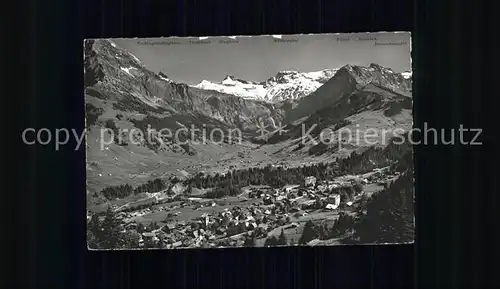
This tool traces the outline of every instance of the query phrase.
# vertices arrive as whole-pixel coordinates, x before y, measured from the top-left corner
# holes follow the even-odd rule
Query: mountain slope
[[[372,64],[368,67],[363,67],[359,66],[347,65],[338,70],[335,75],[322,86],[309,95],[301,99],[298,103],[288,114],[286,118],[287,122],[292,122],[300,118],[311,114],[323,108],[331,105],[341,98],[351,94],[360,88],[370,83],[375,84],[404,95],[411,96],[411,79],[405,78],[401,73],[396,73],[377,64]]]
[[[359,127],[362,122],[375,116],[386,119],[385,123],[402,125],[406,128],[411,122],[412,99],[405,95],[397,93],[375,83],[369,83],[348,94],[346,93],[332,104],[324,106],[308,116],[291,123],[286,126],[286,132],[282,134],[278,140],[275,138],[269,138],[268,142],[275,142],[288,137],[293,138],[297,138],[303,135],[305,131],[309,131],[313,137],[318,137],[320,132],[324,130],[335,131],[343,127],[349,127],[349,123],[354,123]],[[367,127],[377,128],[377,123],[367,124]],[[393,118],[395,120],[388,120]]]
[[[112,101],[115,109],[125,111],[136,111],[144,114],[153,113],[159,113],[165,116],[178,115],[201,115],[213,118],[231,125],[239,125],[250,128],[254,127],[259,119],[271,123],[280,119],[282,115],[272,105],[262,102],[255,102],[232,95],[194,88],[187,85],[173,82],[161,73],[157,75],[144,67],[137,58],[119,47],[109,40],[88,40],[85,44],[85,83],[87,96]]]

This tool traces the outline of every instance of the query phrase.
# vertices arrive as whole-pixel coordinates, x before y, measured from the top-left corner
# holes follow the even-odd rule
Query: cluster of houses
[[[388,173],[388,169],[380,169],[365,175],[353,176],[344,176],[331,180],[318,180],[313,176],[306,177],[301,185],[289,185],[276,189],[268,187],[251,187],[244,190],[246,197],[240,196],[245,202],[216,212],[206,212],[196,218],[185,221],[180,221],[176,218],[168,218],[161,222],[161,226],[144,232],[141,229],[140,247],[149,242],[161,244],[163,248],[192,247],[214,247],[241,246],[251,234],[255,239],[266,238],[269,233],[280,227],[293,226],[297,227],[306,215],[320,211],[334,211],[352,206],[354,199],[341,199],[341,194],[335,189],[348,187],[352,189],[355,184],[364,184],[384,181]],[[138,230],[137,217],[160,211],[169,212],[167,216],[172,217],[182,213],[176,209],[185,207],[195,210],[201,210],[205,207],[223,206],[228,203],[223,199],[214,200],[210,199],[190,197],[184,197],[181,201],[175,204],[166,204],[131,212],[118,212],[119,217],[123,222],[124,231],[131,230]]]
[[[189,247],[219,247],[224,245],[231,246],[236,246],[243,242],[247,234],[252,234],[257,238],[261,238],[266,237],[268,232],[278,226],[287,224],[290,220],[286,218],[287,215],[282,207],[274,205],[269,205],[262,208],[256,206],[252,206],[244,208],[236,206],[230,209],[227,208],[221,212],[211,214],[205,213],[198,217],[187,221],[174,222],[168,223],[154,230],[147,232],[143,232],[140,241],[140,247],[149,241],[157,242],[163,242],[162,247],[166,248]],[[137,230],[138,224],[134,222],[131,222],[124,227],[128,230]]]
[[[281,226],[297,226],[301,218],[316,210],[333,211],[338,209],[341,205],[341,194],[330,194],[331,189],[343,186],[352,186],[353,182],[349,180],[343,181],[323,181],[319,182],[313,177],[309,177],[304,180],[304,185],[288,185],[278,189],[266,188],[251,188],[246,191],[248,197],[246,200],[256,200],[250,204],[229,208],[217,213],[204,213],[199,217],[186,221],[173,221],[165,220],[166,224],[152,231],[142,233],[141,246],[148,241],[163,242],[163,248],[190,247],[205,247],[238,246],[242,244],[250,233],[255,238],[266,238],[268,233]],[[174,209],[184,206],[196,210],[203,207],[220,205],[223,200],[208,200],[200,198],[187,198],[182,202],[174,206],[159,206],[155,210],[169,211],[172,215],[181,214]],[[137,229],[137,223],[133,222],[134,217],[151,211],[151,209],[145,209],[138,212],[128,213],[121,213],[128,222],[125,227],[128,231]]]

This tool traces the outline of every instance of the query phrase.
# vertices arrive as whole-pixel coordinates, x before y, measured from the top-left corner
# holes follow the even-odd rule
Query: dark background
[[[12,227],[2,234],[6,249],[16,256],[11,262],[2,256],[4,276],[11,277],[15,288],[144,288],[160,286],[168,288],[409,288],[417,285],[421,288],[493,288],[493,262],[498,255],[483,248],[498,244],[492,212],[499,189],[493,175],[485,172],[495,161],[492,139],[488,138],[488,122],[496,124],[494,106],[485,100],[496,93],[493,71],[499,39],[488,24],[491,19],[493,7],[479,2],[426,0],[410,1],[332,1],[321,0],[293,1],[255,0],[251,1],[95,0],[17,2],[18,7],[9,15],[14,23],[3,28],[19,30],[1,46],[9,51],[2,55],[13,62],[15,70],[7,70],[6,76],[11,77],[2,88],[13,88],[14,94],[3,94],[8,101],[14,100],[18,104],[5,106],[16,118],[5,118],[4,123],[15,128],[13,148],[5,157],[14,159],[8,167],[14,177],[5,179],[13,188],[2,188],[3,195],[15,200],[4,202],[6,217],[2,219]],[[422,127],[424,121],[435,128],[483,127],[482,147],[450,146],[419,146],[415,148],[417,208],[417,245],[299,248],[154,251],[144,252],[87,252],[85,242],[85,156],[83,148],[75,152],[74,138],[58,152],[51,146],[28,146],[22,143],[20,134],[25,127],[70,128],[83,129],[84,119],[82,42],[83,38],[278,34],[336,32],[412,31],[415,126]]]

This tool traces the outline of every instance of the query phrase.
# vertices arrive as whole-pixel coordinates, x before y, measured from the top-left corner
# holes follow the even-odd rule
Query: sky
[[[157,73],[162,72],[175,81],[191,84],[196,84],[204,80],[217,82],[223,80],[227,74],[242,79],[252,81],[263,81],[275,75],[278,71],[291,70],[306,72],[332,68],[339,68],[347,64],[367,66],[372,63],[380,64],[397,72],[411,71],[410,42],[410,33],[391,33],[326,34],[306,35],[256,36],[251,37],[243,36],[238,36],[231,38],[226,36],[202,38],[197,37],[183,38],[176,37],[162,38],[111,39],[119,46],[125,49],[140,59],[147,68]]]

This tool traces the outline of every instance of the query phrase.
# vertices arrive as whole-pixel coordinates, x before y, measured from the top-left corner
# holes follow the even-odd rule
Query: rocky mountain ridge
[[[134,111],[146,114],[150,112],[158,113],[165,117],[176,115],[189,115],[195,117],[200,115],[216,119],[229,125],[239,126],[245,129],[253,128],[259,119],[271,123],[281,118],[280,111],[271,104],[263,102],[251,101],[232,95],[191,87],[185,84],[173,82],[163,73],[156,74],[144,67],[140,61],[133,55],[118,47],[111,40],[86,40],[85,45],[85,78],[86,96],[112,101],[115,109],[122,110]]]
[[[308,116],[321,109],[329,106],[335,103],[340,98],[353,94],[359,89],[370,83],[382,87],[395,93],[404,95],[411,97],[412,80],[409,78],[404,77],[401,73],[397,73],[389,69],[383,67],[377,64],[372,64],[368,67],[350,65],[346,65],[339,69],[331,79],[308,96],[302,98],[292,110],[288,112],[286,119],[288,122],[292,122],[302,117]]]

